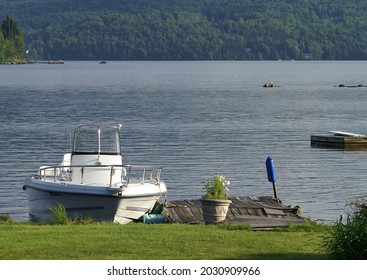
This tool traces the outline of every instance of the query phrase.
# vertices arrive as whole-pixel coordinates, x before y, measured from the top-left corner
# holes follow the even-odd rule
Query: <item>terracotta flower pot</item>
[[[202,210],[205,223],[206,224],[210,224],[223,222],[225,219],[227,215],[228,209],[232,201],[230,200],[205,199],[201,199]]]

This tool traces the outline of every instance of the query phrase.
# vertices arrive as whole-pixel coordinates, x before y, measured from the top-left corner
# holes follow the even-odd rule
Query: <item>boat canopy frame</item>
[[[108,155],[121,155],[120,136],[120,132],[122,125],[120,124],[116,126],[106,126],[86,125],[82,125],[75,128],[73,133],[72,142],[72,150],[71,154],[73,155],[94,154],[99,155],[103,154]]]

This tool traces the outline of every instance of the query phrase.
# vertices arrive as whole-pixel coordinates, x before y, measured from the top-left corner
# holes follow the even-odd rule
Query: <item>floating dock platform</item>
[[[360,137],[342,136],[330,134],[326,134],[328,135],[311,135],[311,146],[322,147],[326,148],[349,149],[367,149],[367,137]]]
[[[301,224],[305,223],[305,218],[303,218],[301,208],[297,206],[296,207],[286,206],[282,204],[280,200],[274,198],[269,196],[237,196],[228,198],[232,201],[227,215],[226,220],[232,224],[247,224],[254,230],[270,230],[279,227],[287,227],[290,223]],[[201,203],[199,199],[195,200],[188,200],[167,202],[163,211],[169,222],[192,224],[204,224],[204,221],[201,208]]]

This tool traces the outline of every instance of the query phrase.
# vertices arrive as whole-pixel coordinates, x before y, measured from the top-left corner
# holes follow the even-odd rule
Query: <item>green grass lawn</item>
[[[85,260],[158,260],[162,259],[171,260],[193,260],[200,259],[211,260],[222,259],[226,260],[239,259],[265,260],[272,259],[284,260],[295,259],[301,260],[320,259],[326,259],[326,254],[322,246],[323,240],[328,231],[329,226],[315,226],[311,225],[299,226],[293,226],[287,230],[275,231],[254,231],[246,230],[244,226],[216,225],[159,224],[151,225],[138,223],[125,225],[120,225],[109,223],[94,223],[82,225],[34,225],[26,223],[5,223],[0,223],[0,259],[15,260],[23,259],[28,260],[38,259],[51,260],[59,259],[66,260],[78,259]]]

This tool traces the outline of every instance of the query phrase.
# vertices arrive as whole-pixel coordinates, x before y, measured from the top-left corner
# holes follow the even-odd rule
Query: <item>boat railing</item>
[[[126,186],[131,183],[138,183],[143,184],[147,182],[154,183],[158,185],[160,184],[161,176],[163,167],[148,166],[138,165],[72,165],[68,166],[64,165],[58,165],[54,166],[48,166],[40,167],[38,173],[38,178],[42,180],[48,180],[70,182],[74,182],[72,179],[72,172],[78,172],[77,170],[79,169],[81,173],[81,177],[80,181],[74,183],[84,184],[86,171],[100,170],[102,169],[109,172],[108,178],[106,178],[106,182],[111,188],[117,184],[124,186]],[[122,172],[120,177],[119,175],[119,182],[114,181],[116,176],[115,175],[116,171]]]

